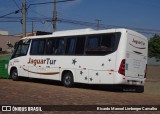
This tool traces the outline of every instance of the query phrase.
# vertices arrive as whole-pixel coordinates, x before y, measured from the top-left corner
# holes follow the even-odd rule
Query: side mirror
[[[18,42],[16,42],[14,46],[14,49],[16,49],[18,45]]]

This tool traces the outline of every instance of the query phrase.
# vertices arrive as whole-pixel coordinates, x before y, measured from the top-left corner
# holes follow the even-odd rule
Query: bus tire
[[[143,93],[144,91],[144,86],[137,86],[136,88],[136,92],[139,93]]]
[[[73,74],[71,72],[67,72],[63,75],[62,80],[62,82],[65,87],[72,87],[74,83]]]
[[[11,74],[11,76],[12,80],[17,81],[19,80],[18,73],[17,69],[16,68],[12,69]]]

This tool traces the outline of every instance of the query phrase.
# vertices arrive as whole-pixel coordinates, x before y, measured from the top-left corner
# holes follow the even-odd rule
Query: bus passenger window
[[[67,42],[66,51],[65,53],[68,55],[72,55],[75,54],[76,42],[76,38],[67,38]]]
[[[64,53],[65,48],[64,47],[64,39],[57,39],[56,42],[55,54],[58,55],[63,55]]]
[[[48,39],[46,45],[46,55],[54,55],[55,53],[55,39]]]
[[[76,49],[75,54],[78,55],[83,55],[84,54],[85,40],[86,39],[85,36],[78,36],[77,39]]]
[[[87,47],[89,48],[93,48],[91,49],[95,48],[98,48],[100,45],[100,39],[101,41],[100,37],[96,36],[98,37],[95,36],[93,36],[89,38],[88,40],[88,44]]]
[[[99,55],[101,53],[99,49],[100,49],[101,37],[99,36],[89,36],[88,41],[87,39],[87,43],[86,54],[89,55]]]
[[[85,49],[87,55],[105,55],[110,54],[117,50],[118,44],[119,44],[120,34],[118,33],[110,33],[108,34],[102,34],[98,36],[99,35],[95,36],[89,36],[89,37],[87,41],[87,45],[86,50]]]
[[[37,39],[39,40],[35,39],[37,40],[33,40],[32,43],[31,50],[30,54],[33,55],[44,55],[45,44],[45,40]]]

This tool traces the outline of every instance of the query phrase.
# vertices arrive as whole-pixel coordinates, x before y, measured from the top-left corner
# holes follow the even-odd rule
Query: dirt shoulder
[[[107,89],[105,90],[106,85],[102,87],[105,89],[101,89],[93,87],[94,88],[93,90],[91,85],[90,87],[81,85],[74,88],[66,88],[62,86],[59,82],[50,81],[46,80],[45,81],[41,80],[19,81],[12,81],[10,78],[9,80],[5,79],[0,79],[0,103],[1,105],[5,104],[30,105],[79,105],[160,105],[160,67],[153,66],[149,66],[148,68],[147,75],[147,79],[145,85],[145,89],[144,93],[119,92],[108,91]]]

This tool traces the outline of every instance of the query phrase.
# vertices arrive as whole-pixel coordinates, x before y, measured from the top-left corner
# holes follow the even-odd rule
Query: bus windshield
[[[30,40],[26,39],[28,40],[24,39],[26,40],[21,40],[17,43],[15,44],[15,48],[12,56],[11,59],[18,57],[27,55],[28,50],[30,42]]]

